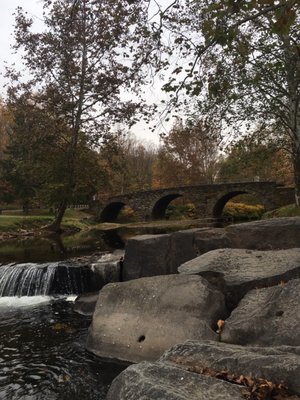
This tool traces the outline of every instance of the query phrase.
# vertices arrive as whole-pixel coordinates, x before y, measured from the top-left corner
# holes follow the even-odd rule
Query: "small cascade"
[[[92,272],[88,267],[69,264],[52,263],[36,264],[27,263],[25,264],[10,264],[0,266],[0,297],[25,296],[42,296],[60,294],[79,294],[85,291],[89,291],[90,282],[92,281]]]

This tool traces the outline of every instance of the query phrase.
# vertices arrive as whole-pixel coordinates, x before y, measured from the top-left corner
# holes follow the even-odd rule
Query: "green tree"
[[[16,13],[15,40],[16,39],[15,49],[22,52],[23,61],[31,78],[24,84],[21,79],[13,83],[9,91],[10,103],[16,103],[21,96],[26,96],[28,103],[33,102],[36,108],[40,109],[44,117],[48,116],[48,122],[44,118],[41,129],[47,131],[56,144],[55,152],[59,147],[64,154],[64,158],[53,154],[53,161],[57,166],[56,177],[61,176],[61,181],[55,179],[57,187],[57,199],[60,199],[56,219],[49,228],[56,231],[60,229],[61,221],[68,203],[75,194],[80,173],[78,166],[83,142],[89,146],[99,142],[99,138],[108,132],[110,126],[121,121],[130,121],[136,109],[137,105],[130,101],[126,102],[120,100],[121,89],[134,87],[135,81],[135,72],[128,61],[128,49],[134,51],[133,41],[135,27],[141,15],[141,5],[137,2],[125,2],[121,0],[108,1],[78,0],[44,0],[44,31],[40,33],[34,32],[33,22],[20,7]],[[8,74],[12,81],[19,77],[14,71],[9,69]],[[35,128],[37,138],[41,132]]]
[[[107,194],[118,194],[126,192],[131,192],[150,189],[152,188],[153,174],[153,165],[157,157],[157,152],[155,148],[149,145],[143,144],[132,135],[125,135],[119,132],[109,137],[100,150],[100,162],[104,171],[106,172],[106,188]]]
[[[6,150],[9,143],[9,136],[11,131],[12,125],[12,117],[4,102],[0,100],[0,202],[8,203],[12,201],[14,197],[13,193],[13,189],[10,184],[7,180],[5,175],[1,167],[6,157]]]
[[[230,147],[227,154],[221,162],[218,177],[222,181],[265,180],[271,180],[286,184],[290,184],[293,182],[292,177],[292,164],[290,154],[281,149],[277,148],[276,143],[264,143],[255,137],[248,137],[241,139]]]
[[[226,135],[230,131],[245,131],[248,126],[259,125],[271,127],[270,132],[277,132],[277,143],[291,152],[293,161],[296,205],[299,205],[300,197],[300,40],[300,0],[251,0],[247,1],[231,0],[198,0],[191,2],[187,0],[175,0],[168,8],[159,11],[160,21],[153,21],[151,28],[159,39],[157,43],[161,48],[161,43],[168,30],[173,41],[169,40],[170,45],[166,44],[173,63],[176,54],[179,61],[164,89],[173,94],[172,102],[178,105],[181,91],[193,97],[201,113],[210,114],[223,120],[223,124],[227,123]],[[170,68],[169,59],[165,58],[158,68]]]
[[[69,150],[68,143],[57,135],[59,128],[55,121],[51,119],[45,109],[41,109],[35,102],[35,97],[24,95],[8,103],[10,113],[14,118],[10,131],[8,144],[5,151],[5,157],[1,162],[2,174],[13,189],[16,198],[22,201],[24,209],[28,209],[30,202],[38,201],[58,209],[59,205],[65,196],[65,188],[69,182],[69,160],[67,155]],[[100,168],[98,154],[95,150],[89,149],[85,134],[80,134],[78,140],[79,149],[74,168],[75,181],[72,193],[68,197],[68,203],[87,202],[97,192],[98,184],[101,180],[102,172]],[[68,138],[68,131],[65,127],[64,138]]]

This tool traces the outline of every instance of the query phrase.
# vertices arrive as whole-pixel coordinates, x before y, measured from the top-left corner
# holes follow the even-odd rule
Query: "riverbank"
[[[125,222],[120,223],[108,222],[100,223],[96,221],[95,215],[86,210],[74,209],[67,209],[62,224],[62,230],[64,234],[71,234],[79,231],[87,231],[93,229],[104,231],[121,228],[132,229],[144,228],[179,229],[186,229],[199,226],[199,224],[206,224],[215,223],[216,219],[212,218],[190,219],[173,219],[143,222]],[[47,210],[38,210],[31,210],[29,214],[25,215],[21,210],[11,210],[3,211],[0,215],[0,240],[22,236],[45,236],[50,233],[42,229],[53,220],[54,216]],[[239,219],[244,220],[300,216],[300,208],[295,207],[295,205],[290,205],[271,211],[265,213],[257,212],[257,207],[244,205],[239,203],[229,203],[230,207],[230,213],[225,214],[225,220],[229,218],[238,222]],[[240,211],[244,209],[244,214]]]

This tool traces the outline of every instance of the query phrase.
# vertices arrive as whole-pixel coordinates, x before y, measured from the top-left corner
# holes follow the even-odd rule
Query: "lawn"
[[[38,229],[48,224],[53,220],[54,216],[47,210],[32,210],[28,215],[24,215],[21,211],[10,211],[0,216],[0,232],[18,232],[21,230],[31,230]],[[86,229],[91,225],[93,216],[85,210],[71,209],[67,209],[62,224],[64,229],[74,227],[80,229]]]

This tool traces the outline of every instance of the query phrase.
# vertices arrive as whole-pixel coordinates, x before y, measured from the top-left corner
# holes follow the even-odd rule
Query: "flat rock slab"
[[[230,247],[237,248],[244,248],[261,250],[282,249],[296,248],[300,246],[300,217],[291,217],[287,218],[278,218],[231,225],[226,228],[226,233],[231,244]]]
[[[241,388],[230,383],[209,377],[193,373],[188,372],[176,367],[157,362],[155,363],[144,362],[139,364],[130,366],[117,377],[113,382],[107,396],[107,400],[205,400],[245,400],[241,393]]]
[[[230,343],[245,345],[272,346],[284,345],[295,346],[300,346],[300,279],[296,279],[281,285],[268,288],[252,290],[243,298],[237,307],[226,321],[222,333],[222,341]]]
[[[176,345],[169,350],[161,357],[160,361],[173,364],[183,368],[195,368],[199,370],[207,368],[216,371],[227,371],[234,374],[238,377],[242,375],[254,378],[262,378],[277,383],[284,382],[291,392],[300,394],[300,347],[280,346],[282,347],[250,347],[207,341],[198,342],[196,341],[188,341],[184,343]]]
[[[191,339],[199,340],[203,339],[218,340],[218,336],[214,331],[218,319],[224,319],[227,313],[223,294],[209,285],[204,279],[198,276],[167,275],[140,279],[122,283],[108,284],[100,292],[93,318],[89,331],[87,343],[87,349],[101,357],[117,359],[134,362],[145,360],[153,361],[160,357],[164,351],[176,343]]]
[[[196,274],[204,277],[225,292],[229,307],[230,308],[234,307],[248,291],[254,288],[277,285],[282,281],[285,282],[292,279],[300,278],[300,248],[295,249],[266,251],[258,251],[242,249],[220,249],[211,251],[185,263],[178,268],[179,273],[187,275]]]

